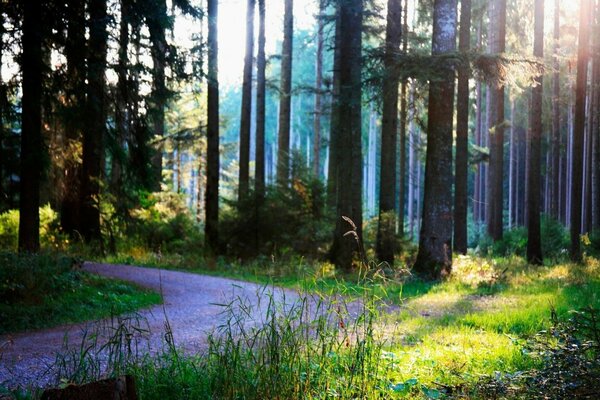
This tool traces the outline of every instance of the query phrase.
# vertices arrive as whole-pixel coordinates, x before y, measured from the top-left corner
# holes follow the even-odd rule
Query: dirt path
[[[243,299],[244,304],[251,305],[252,314],[251,319],[259,322],[264,315],[265,300],[270,294],[266,291],[271,291],[274,300],[280,303],[291,303],[298,297],[294,292],[280,289],[266,289],[256,284],[188,273],[121,265],[86,263],[83,268],[87,271],[136,283],[141,286],[162,292],[164,304],[140,311],[140,316],[146,321],[149,333],[144,344],[151,352],[159,350],[164,344],[166,315],[172,329],[175,344],[189,351],[199,351],[206,347],[207,333],[226,321],[227,316],[223,313],[224,307],[216,304],[225,304]],[[65,352],[65,338],[68,338],[69,348],[76,349],[81,344],[84,332],[93,332],[111,325],[109,321],[63,326],[40,331],[0,336],[0,383],[12,387],[19,385],[27,385],[44,386],[57,376],[47,369],[55,362],[57,352]]]

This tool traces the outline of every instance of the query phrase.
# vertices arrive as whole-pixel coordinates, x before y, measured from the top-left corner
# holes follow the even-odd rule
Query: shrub
[[[65,235],[61,232],[59,224],[58,213],[52,209],[50,205],[48,204],[39,208],[40,218],[40,243],[42,248],[63,250],[68,242]],[[19,219],[20,215],[19,210],[10,210],[0,214],[0,248],[7,250],[11,250],[16,251],[18,246]]]

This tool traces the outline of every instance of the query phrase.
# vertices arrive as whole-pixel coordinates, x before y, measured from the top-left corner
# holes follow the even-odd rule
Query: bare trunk
[[[280,185],[286,185],[289,179],[290,167],[290,148],[291,104],[292,63],[293,45],[293,0],[285,0],[284,28],[283,26],[284,36],[282,47],[281,65],[280,100],[279,119],[277,165],[277,180]]]
[[[265,187],[265,118],[266,86],[265,71],[266,67],[265,50],[265,0],[258,0],[259,16],[258,47],[257,58],[256,62],[257,66],[256,107],[256,134],[255,177],[255,188],[257,196],[261,199],[264,195]]]
[[[316,72],[313,126],[313,159],[312,168],[315,178],[320,176],[321,133],[322,101],[323,60],[324,34],[324,13],[325,5],[324,0],[319,0],[319,11],[317,29],[317,44],[315,74]]]

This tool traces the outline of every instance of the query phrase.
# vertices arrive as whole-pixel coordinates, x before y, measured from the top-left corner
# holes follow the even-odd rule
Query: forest
[[[91,399],[109,397],[97,383],[128,389],[119,399],[591,399],[600,398],[600,0],[4,0],[0,8],[0,399],[58,399],[60,390]]]

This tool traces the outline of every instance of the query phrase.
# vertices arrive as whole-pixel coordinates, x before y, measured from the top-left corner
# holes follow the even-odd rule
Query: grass
[[[72,260],[63,256],[43,254],[39,256],[20,256],[4,252],[0,257],[3,266],[0,275],[0,334],[38,329],[64,324],[108,317],[112,315],[125,313],[160,303],[161,299],[159,294],[122,281],[113,280],[72,268]]]

